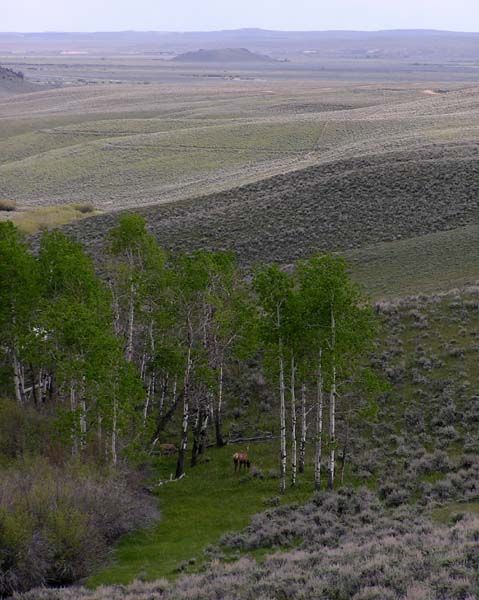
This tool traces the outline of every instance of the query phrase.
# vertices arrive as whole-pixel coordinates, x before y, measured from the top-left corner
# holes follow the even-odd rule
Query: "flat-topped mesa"
[[[218,48],[216,49],[200,49],[196,51],[192,51],[177,55],[173,60],[179,62],[212,63],[234,63],[257,62],[277,62],[272,57],[261,54],[252,52],[245,48]]]

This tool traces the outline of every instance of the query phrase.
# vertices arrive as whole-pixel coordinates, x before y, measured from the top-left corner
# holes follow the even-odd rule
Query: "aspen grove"
[[[301,261],[290,272],[274,264],[262,266],[249,273],[239,268],[232,253],[200,251],[190,254],[173,254],[161,248],[140,216],[126,215],[110,232],[101,265],[95,265],[80,245],[58,231],[44,232],[34,253],[11,222],[0,223],[0,396],[14,400],[21,409],[47,412],[55,419],[58,436],[54,443],[67,455],[92,459],[114,467],[156,452],[175,430],[174,450],[177,454],[175,479],[197,464],[210,443],[220,447],[229,442],[223,425],[227,401],[224,379],[254,363],[279,397],[273,412],[278,420],[280,492],[297,484],[298,477],[304,476],[306,462],[314,463],[315,487],[323,486],[323,469],[328,470],[324,482],[330,488],[343,479],[348,456],[348,436],[338,445],[336,420],[347,418],[342,402],[349,389],[360,389],[366,396],[374,379],[366,367],[376,331],[374,315],[355,284],[351,282],[343,259],[328,254]]]

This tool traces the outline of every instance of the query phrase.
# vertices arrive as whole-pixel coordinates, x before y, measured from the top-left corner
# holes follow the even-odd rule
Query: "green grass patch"
[[[479,515],[479,502],[472,502],[470,503],[453,503],[433,510],[432,514],[433,520],[439,523],[448,524],[457,520],[460,516],[468,513],[469,514]]]
[[[8,218],[22,231],[27,234],[32,234],[41,229],[49,229],[70,223],[86,217],[100,213],[90,205],[84,203],[82,204],[40,207],[35,209],[19,211],[11,214]]]
[[[460,287],[479,279],[479,227],[475,224],[443,232],[439,232],[399,241],[390,242],[352,251],[346,254],[347,259],[351,262],[352,274],[355,280],[362,284],[371,296],[392,298],[406,294],[428,293]]]
[[[179,566],[193,559],[196,568],[203,560],[203,551],[208,545],[217,543],[224,533],[239,530],[247,526],[252,515],[267,509],[269,499],[278,496],[279,482],[277,478],[268,477],[268,471],[277,467],[277,444],[258,443],[250,446],[249,453],[255,467],[264,473],[264,479],[234,473],[232,459],[233,447],[209,451],[206,462],[188,470],[183,480],[166,484],[160,487],[158,493],[161,515],[160,521],[151,529],[125,537],[115,549],[111,564],[91,577],[87,583],[93,587],[105,584],[126,584],[137,578],[145,579],[172,578],[179,574]],[[310,465],[294,490],[290,488],[280,501],[286,504],[306,501],[313,493],[313,473]],[[174,460],[165,459],[160,465],[159,474],[160,478],[167,478],[174,468]]]

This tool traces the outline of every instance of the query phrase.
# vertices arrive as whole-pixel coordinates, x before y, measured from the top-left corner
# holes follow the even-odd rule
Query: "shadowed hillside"
[[[161,243],[169,247],[186,250],[202,248],[235,250],[243,263],[251,264],[261,260],[275,260],[286,263],[318,251],[342,251],[462,227],[477,220],[478,204],[475,186],[479,178],[479,166],[476,158],[479,146],[471,143],[457,146],[445,145],[431,146],[416,152],[394,153],[334,162],[279,176],[225,192],[178,203],[140,209]],[[78,237],[93,247],[102,242],[103,234],[116,219],[115,214],[99,216],[68,227]]]

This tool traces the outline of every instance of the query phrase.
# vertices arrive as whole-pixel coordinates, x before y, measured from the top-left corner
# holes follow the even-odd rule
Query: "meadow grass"
[[[118,583],[125,584],[139,578],[145,579],[172,578],[179,574],[181,567],[189,561],[197,568],[203,560],[203,551],[208,545],[217,543],[223,534],[241,529],[247,525],[252,515],[267,508],[269,500],[279,496],[279,479],[267,475],[269,470],[277,468],[278,442],[250,443],[249,454],[255,467],[263,472],[264,478],[251,477],[244,473],[234,474],[232,455],[238,448],[234,446],[209,450],[205,461],[194,468],[189,468],[184,479],[162,485],[157,492],[161,516],[160,522],[152,528],[126,537],[121,541],[114,551],[111,564],[91,577],[87,583],[91,586]],[[310,465],[295,488],[289,488],[281,500],[284,505],[308,500],[313,491],[313,473]],[[165,479],[174,471],[174,459],[164,458],[159,464],[158,476]]]
[[[7,218],[13,222],[22,232],[29,235],[43,229],[49,229],[67,224],[98,213],[94,208],[87,204],[83,203],[79,204],[54,206],[49,206],[9,213]]]
[[[360,283],[372,298],[393,298],[404,295],[445,291],[479,280],[479,226],[474,224],[448,231],[434,233],[397,241],[384,243],[348,252],[346,256],[350,264],[353,278]]]

